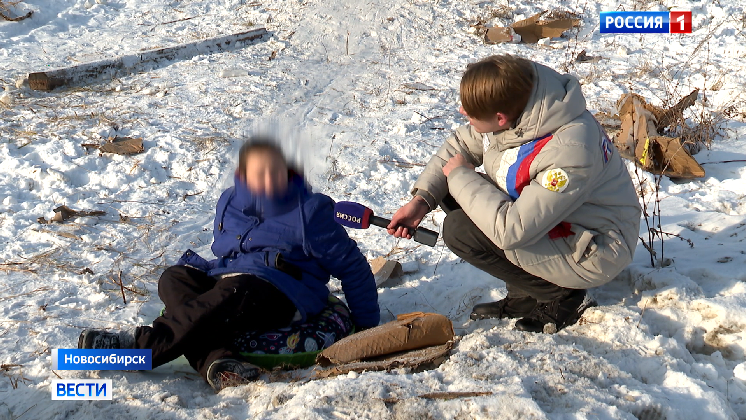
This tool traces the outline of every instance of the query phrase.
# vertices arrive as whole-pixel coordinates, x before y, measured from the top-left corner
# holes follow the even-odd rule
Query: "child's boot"
[[[258,377],[260,373],[260,368],[248,362],[236,359],[224,358],[213,361],[208,368],[207,373],[207,381],[216,392],[220,392],[223,388],[243,385],[248,383]]]
[[[124,330],[117,333],[112,333],[100,330],[89,329],[82,332],[79,337],[78,346],[79,349],[133,349],[135,345],[134,330]]]

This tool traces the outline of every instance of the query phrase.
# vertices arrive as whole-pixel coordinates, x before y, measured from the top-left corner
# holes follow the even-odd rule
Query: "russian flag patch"
[[[518,199],[522,191],[531,181],[530,170],[530,166],[546,144],[553,138],[551,133],[519,146],[506,150],[503,154],[500,165],[496,174],[495,179],[498,184],[514,201]]]
[[[613,148],[611,141],[605,133],[602,135],[601,146],[604,163],[608,163],[611,157]]]

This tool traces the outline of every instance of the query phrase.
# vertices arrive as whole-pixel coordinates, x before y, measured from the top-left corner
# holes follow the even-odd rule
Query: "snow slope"
[[[34,9],[33,19],[0,23],[0,81],[8,90],[0,104],[0,358],[0,419],[127,418],[167,419],[314,418],[459,418],[746,419],[746,275],[743,268],[746,257],[746,170],[741,162],[719,163],[746,159],[744,87],[744,2],[563,1],[560,8],[583,15],[583,27],[545,45],[516,44],[485,45],[471,25],[480,20],[499,26],[556,6],[557,2],[412,1],[232,0],[213,2],[193,0],[26,0],[11,10],[17,15]],[[379,291],[383,319],[420,309],[449,315],[460,338],[449,360],[433,371],[353,374],[333,379],[310,380],[310,371],[265,375],[259,382],[215,394],[182,359],[150,372],[51,372],[51,348],[73,348],[82,327],[124,328],[150,322],[162,307],[156,293],[159,273],[189,247],[209,256],[214,205],[231,172],[239,137],[257,130],[278,132],[297,147],[317,189],[335,198],[363,202],[385,217],[402,205],[422,167],[452,129],[465,122],[458,113],[458,81],[467,63],[494,53],[515,53],[579,76],[591,111],[612,112],[619,95],[633,90],[660,105],[700,88],[700,99],[687,115],[695,122],[712,115],[720,128],[711,148],[696,155],[709,174],[703,180],[661,183],[662,230],[692,240],[693,246],[675,237],[666,237],[662,257],[672,260],[666,268],[651,268],[649,254],[639,245],[634,263],[613,282],[593,291],[601,305],[588,311],[580,323],[552,336],[513,332],[512,321],[468,321],[471,306],[505,296],[505,284],[463,263],[441,244],[432,249],[388,236],[380,230],[349,231],[369,258],[385,254],[420,268]],[[104,83],[46,93],[15,87],[23,74],[246,30],[258,25],[272,32],[266,41],[225,53],[194,57]],[[600,35],[597,30],[600,10],[665,10],[670,7],[694,11],[693,35]],[[114,402],[50,401],[49,383],[58,376],[112,378],[117,393]],[[81,146],[117,135],[143,137],[146,153],[132,156],[100,155]],[[36,222],[62,204],[80,210],[104,210],[106,215],[47,225]],[[490,391],[491,395],[444,401],[417,397],[433,391]],[[602,59],[594,64],[573,62],[580,50]],[[437,230],[445,215],[438,210],[423,223]],[[124,305],[117,282],[120,275],[129,290]],[[629,168],[635,179],[652,179]]]

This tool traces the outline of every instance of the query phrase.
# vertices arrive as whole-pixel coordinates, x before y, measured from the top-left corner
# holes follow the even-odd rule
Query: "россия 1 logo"
[[[616,11],[612,12],[600,12],[600,33],[692,33],[692,11],[650,12],[633,12]]]

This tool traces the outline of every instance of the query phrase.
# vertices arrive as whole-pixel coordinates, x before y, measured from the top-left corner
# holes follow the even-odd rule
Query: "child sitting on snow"
[[[79,338],[78,348],[114,349],[119,348],[152,349],[152,368],[169,362],[183,355],[216,391],[254,379],[259,375],[259,368],[240,358],[234,338],[247,331],[268,331],[302,323],[327,308],[329,293],[326,285],[331,275],[340,279],[356,328],[363,329],[376,326],[380,320],[376,287],[369,265],[355,243],[333,217],[334,200],[325,195],[312,193],[302,177],[288,165],[280,148],[270,141],[254,139],[243,145],[239,153],[239,166],[235,176],[235,186],[226,190],[218,200],[212,249],[218,259],[207,261],[189,249],[177,265],[166,269],[159,280],[158,293],[166,308],[165,313],[154,321],[152,326],[142,326],[130,331],[112,333],[96,330],[84,330]]]

